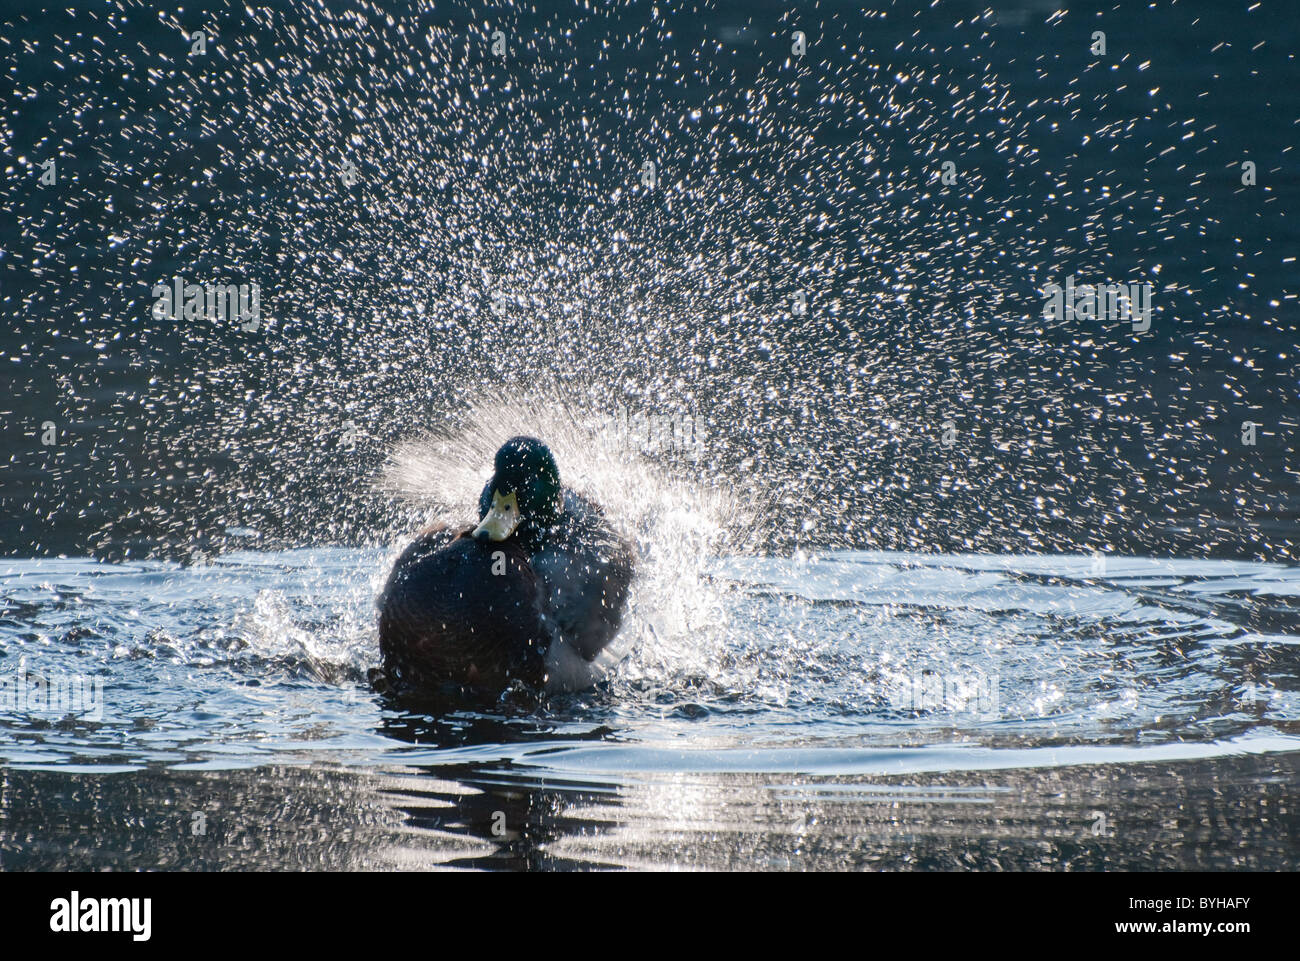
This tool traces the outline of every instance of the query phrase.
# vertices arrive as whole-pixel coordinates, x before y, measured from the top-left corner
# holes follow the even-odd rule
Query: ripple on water
[[[388,557],[385,551],[340,548],[222,556],[209,565],[184,567],[163,561],[115,565],[86,560],[8,561],[0,570],[5,606],[0,621],[5,676],[83,677],[104,689],[96,717],[5,709],[0,753],[10,765],[253,765],[282,760],[375,764],[387,757],[459,764],[464,750],[518,763],[571,763],[576,748],[550,749],[557,735],[597,739],[583,750],[612,768],[657,769],[664,763],[767,771],[776,757],[794,757],[824,773],[861,770],[873,751],[908,770],[1073,762],[1145,750],[1182,750],[1189,757],[1287,747],[1300,719],[1296,569],[1248,562],[1112,560],[1104,577],[1092,574],[1087,557],[954,557],[840,552],[802,561],[735,556],[710,562],[700,602],[721,611],[707,631],[633,614],[634,647],[600,688],[551,701],[532,713],[454,714],[440,720],[394,711],[365,687],[365,670],[378,660],[372,603]],[[1266,610],[1270,631],[1248,628]]]

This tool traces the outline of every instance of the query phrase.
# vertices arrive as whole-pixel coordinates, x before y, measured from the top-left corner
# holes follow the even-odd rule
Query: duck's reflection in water
[[[607,726],[569,732],[530,717],[507,718],[488,716],[406,714],[384,719],[381,732],[388,737],[437,748],[451,757],[460,752],[478,757],[462,764],[451,763],[428,769],[428,778],[406,777],[388,796],[412,828],[470,842],[472,847],[441,862],[447,866],[486,869],[570,869],[598,866],[555,857],[550,846],[569,834],[605,830],[616,824],[589,817],[584,813],[600,804],[617,803],[617,784],[567,781],[562,785],[548,784],[544,778],[517,775],[495,747],[532,742],[560,746],[567,742],[603,740],[613,733]]]
[[[433,749],[438,761],[385,770],[316,764],[237,770],[138,770],[104,775],[0,768],[0,867],[6,870],[192,869],[196,870],[677,869],[730,870],[1275,870],[1291,868],[1300,834],[1300,814],[1291,800],[1300,781],[1300,758],[1291,753],[1137,765],[1105,765],[898,776],[836,777],[795,774],[632,772],[609,776],[544,768],[548,753],[570,751],[576,739],[551,730],[522,761],[503,737],[528,738],[517,725],[491,729],[494,742],[453,735],[455,746]]]
[[[693,774],[652,771],[605,776],[546,771],[544,753],[527,762],[470,763],[426,769],[424,783],[409,778],[394,798],[412,827],[475,840],[487,846],[443,864],[486,869],[919,870],[1275,870],[1289,864],[1300,829],[1300,818],[1286,799],[1300,774],[1300,759],[1290,755],[1120,766],[1089,766],[883,777],[822,777],[792,774]]]

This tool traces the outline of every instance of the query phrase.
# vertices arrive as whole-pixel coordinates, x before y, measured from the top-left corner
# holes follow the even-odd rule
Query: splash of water
[[[282,9],[221,1],[207,11],[140,13],[125,1],[77,16],[21,17],[0,45],[23,92],[0,140],[11,177],[0,188],[18,235],[5,257],[22,285],[4,295],[22,327],[6,351],[24,374],[33,357],[29,435],[47,418],[82,435],[52,464],[30,443],[15,465],[41,493],[17,533],[44,544],[45,531],[101,527],[90,540],[138,553],[164,536],[188,546],[226,523],[256,527],[285,544],[369,541],[394,520],[356,481],[392,441],[495,384],[529,384],[548,373],[585,389],[588,403],[663,401],[706,418],[709,471],[746,464],[785,509],[770,515],[769,546],[786,549],[797,532],[826,546],[943,550],[1113,550],[1159,544],[1201,554],[1221,538],[1263,558],[1295,555],[1287,502],[1294,485],[1294,317],[1280,310],[1293,297],[1267,239],[1286,235],[1277,196],[1261,184],[1256,208],[1235,177],[1211,169],[1243,144],[1280,159],[1289,128],[1261,121],[1237,137],[1233,121],[1272,115],[1267,96],[1222,97],[1219,74],[1254,73],[1226,56],[1285,57],[1220,35],[1234,24],[1197,27],[1214,49],[1175,85],[1158,79],[1181,13],[1148,8],[1140,30],[1155,66],[1130,52],[1099,60],[1078,39],[1079,13],[1036,7],[959,17],[890,3],[765,18],[707,1],[698,10],[631,3],[485,12],[473,4],[308,3]],[[1067,278],[1159,282],[1154,328],[1144,339],[1122,325],[1044,319],[1040,287]],[[263,327],[151,318],[150,285],[174,276],[262,284]],[[29,189],[41,159],[59,154],[60,187]],[[1260,421],[1268,442],[1246,448],[1235,437],[1243,420]],[[202,26],[211,38],[207,56],[191,56],[188,36]],[[808,30],[807,56],[790,57],[789,31]],[[492,56],[492,29],[508,37],[506,59]],[[1212,268],[1247,256],[1249,273]],[[96,443],[111,461],[86,471]],[[150,370],[147,386],[118,376]],[[49,111],[53,97],[78,109]]]
[[[619,670],[623,679],[664,680],[683,670],[707,672],[720,653],[727,626],[722,585],[708,576],[708,564],[721,554],[743,550],[755,536],[761,511],[746,493],[721,484],[712,485],[641,454],[613,417],[576,407],[561,397],[523,395],[479,403],[439,428],[396,445],[376,482],[379,488],[421,504],[430,518],[459,527],[477,516],[478,495],[490,475],[494,453],[505,439],[520,433],[540,437],[554,452],[564,483],[600,502],[614,527],[635,546],[639,563],[624,626],[614,646],[618,655],[629,655]],[[395,555],[408,533],[403,531],[389,556]]]

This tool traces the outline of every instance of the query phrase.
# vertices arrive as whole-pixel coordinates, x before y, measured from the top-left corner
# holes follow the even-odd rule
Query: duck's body
[[[503,690],[514,680],[540,688],[545,673],[543,659],[553,635],[542,613],[542,591],[524,552],[501,545],[486,545],[468,536],[468,530],[453,538],[446,530],[423,533],[399,556],[381,597],[379,628],[385,675],[391,683],[403,689],[432,691],[444,685]]]
[[[592,500],[561,486],[548,449],[532,438],[513,438],[497,454],[496,473],[483,492],[478,529],[425,531],[398,558],[380,600],[380,642],[387,682],[404,691],[431,692],[449,686],[487,694],[500,693],[516,682],[546,693],[581,689],[600,679],[600,655],[618,632],[634,568],[632,547],[611,529],[601,509]]]

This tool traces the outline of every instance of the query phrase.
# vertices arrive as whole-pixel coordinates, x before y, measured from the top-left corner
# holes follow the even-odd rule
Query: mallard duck
[[[505,442],[495,455],[494,474],[481,492],[478,526],[456,532],[446,527],[426,528],[397,560],[379,601],[379,628],[384,682],[397,690],[427,693],[450,688],[497,695],[519,682],[542,694],[578,690],[595,683],[603,672],[597,661],[620,627],[634,568],[633,548],[611,528],[601,508],[592,500],[562,485],[553,453],[538,439],[519,435]]]

